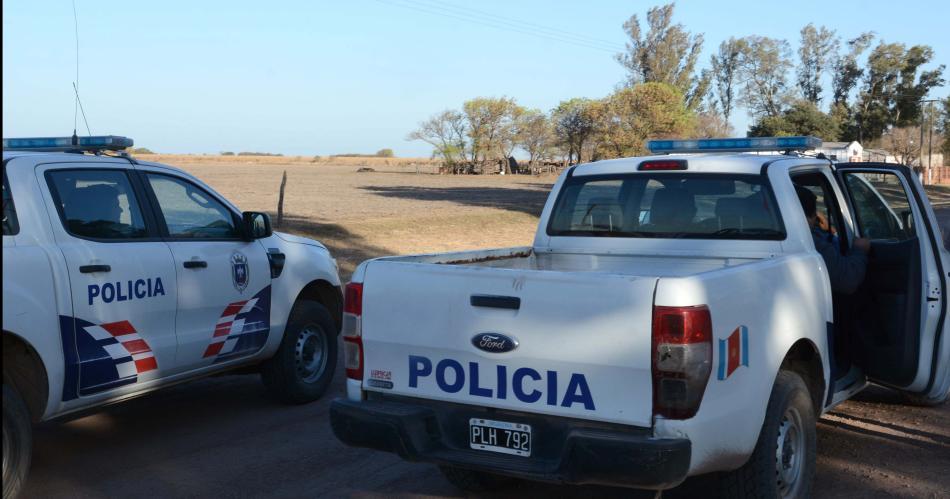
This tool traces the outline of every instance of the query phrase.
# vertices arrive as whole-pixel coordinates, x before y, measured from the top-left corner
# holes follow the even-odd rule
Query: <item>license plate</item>
[[[470,448],[521,456],[530,456],[531,448],[531,429],[530,425],[481,419],[470,418]]]

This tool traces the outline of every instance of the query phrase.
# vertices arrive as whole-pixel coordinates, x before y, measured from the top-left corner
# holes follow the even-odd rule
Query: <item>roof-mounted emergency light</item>
[[[75,151],[80,152],[93,152],[106,150],[119,151],[133,146],[133,140],[127,137],[111,136],[57,137],[17,138],[3,139],[2,144],[3,150],[9,150],[55,152]]]
[[[819,148],[822,143],[821,139],[810,136],[793,136],[790,137],[722,138],[674,140],[650,140],[647,144],[648,149],[655,154],[670,153],[728,152],[784,151],[803,151]]]

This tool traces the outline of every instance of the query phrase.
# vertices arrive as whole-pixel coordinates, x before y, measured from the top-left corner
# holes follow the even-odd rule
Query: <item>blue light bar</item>
[[[15,138],[3,139],[2,144],[4,150],[39,151],[47,152],[78,151],[92,152],[106,150],[119,151],[133,146],[133,140],[125,136],[105,136],[59,137]]]
[[[648,149],[654,153],[734,152],[777,151],[803,151],[819,148],[822,143],[820,138],[809,136],[795,136],[791,137],[723,138],[674,140],[650,140],[647,144]]]

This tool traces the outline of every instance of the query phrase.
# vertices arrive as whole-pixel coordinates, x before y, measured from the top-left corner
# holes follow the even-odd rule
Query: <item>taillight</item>
[[[344,342],[344,360],[347,379],[363,380],[363,359],[361,329],[363,283],[350,283],[346,285],[344,299],[344,310],[342,324],[342,334]]]
[[[676,307],[664,307],[654,306],[652,338],[653,352],[652,362],[654,415],[675,419],[686,419],[695,415],[699,407],[711,372],[712,358],[712,328],[710,312],[706,306]]]

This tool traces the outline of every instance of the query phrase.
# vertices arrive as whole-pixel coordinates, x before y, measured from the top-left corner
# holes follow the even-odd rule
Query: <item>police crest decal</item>
[[[232,279],[235,289],[242,293],[247,288],[249,279],[249,270],[246,256],[239,252],[234,252],[231,257],[232,273]]]

